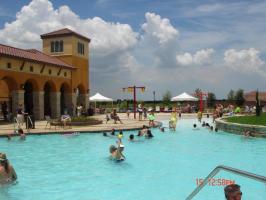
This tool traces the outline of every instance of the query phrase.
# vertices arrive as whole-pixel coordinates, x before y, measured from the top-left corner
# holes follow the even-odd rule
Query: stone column
[[[76,115],[77,99],[77,95],[74,93],[69,93],[65,94],[65,101],[68,113],[69,114],[74,116]]]
[[[16,116],[18,107],[19,107],[19,104],[21,104],[24,109],[24,90],[15,90],[13,91],[12,92],[12,110],[13,116]]]
[[[43,91],[39,91],[37,92],[33,92],[33,112],[36,120],[40,120],[44,119],[44,93]]]
[[[87,112],[89,104],[89,94],[80,94],[81,98],[81,100],[84,110]]]
[[[56,119],[54,118],[59,118],[61,116],[60,109],[61,109],[60,106],[60,97],[61,93],[59,92],[51,92],[50,96],[51,108],[51,118]]]

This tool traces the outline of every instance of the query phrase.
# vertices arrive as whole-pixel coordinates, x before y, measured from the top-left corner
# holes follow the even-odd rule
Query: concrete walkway
[[[140,121],[136,120],[133,118],[133,114],[132,113],[128,119],[125,113],[119,113],[119,117],[120,117],[123,123],[123,124],[118,123],[116,124],[113,123],[113,120],[109,121],[106,125],[105,120],[105,115],[97,115],[93,117],[103,121],[103,124],[96,125],[82,126],[72,126],[71,128],[67,127],[64,129],[60,127],[56,126],[58,127],[53,126],[51,127],[45,128],[46,124],[46,121],[36,121],[35,124],[35,129],[30,129],[29,132],[26,130],[25,123],[24,124],[23,129],[26,133],[36,135],[46,134],[61,133],[66,132],[64,133],[83,132],[87,133],[90,132],[101,132],[105,131],[108,132],[112,130],[113,128],[117,130],[132,130],[141,129],[143,125],[149,126],[147,125],[149,124],[148,120],[144,120]],[[11,123],[7,124],[0,124],[0,136],[13,135],[14,133],[14,125]],[[170,117],[170,113],[156,113],[156,119],[157,121],[168,120]],[[194,118],[197,116],[194,114],[184,114],[183,113],[182,118]],[[156,124],[159,125],[159,123]]]
[[[22,128],[25,132],[29,134],[48,134],[66,132],[70,133],[77,132],[94,132],[111,131],[113,128],[117,130],[126,130],[139,129],[144,125],[148,126],[149,123],[148,120],[139,121],[134,119],[132,114],[129,119],[125,114],[119,114],[120,117],[123,123],[123,124],[118,123],[114,124],[113,120],[110,120],[106,125],[105,115],[98,115],[93,117],[103,121],[103,123],[98,125],[78,126],[73,126],[69,128],[68,125],[64,130],[63,128],[58,126],[56,127],[54,126],[45,128],[46,124],[46,121],[36,121],[35,124],[35,129],[30,129],[28,133],[27,129],[26,131],[25,122]],[[0,124],[0,136],[5,136],[9,134],[14,134],[14,126],[11,122],[7,124]]]

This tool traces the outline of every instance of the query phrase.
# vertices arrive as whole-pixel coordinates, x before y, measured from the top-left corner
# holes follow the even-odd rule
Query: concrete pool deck
[[[133,118],[133,114],[132,113],[128,119],[125,113],[119,113],[119,115],[123,123],[123,124],[118,123],[114,124],[112,120],[110,121],[106,124],[105,121],[105,115],[97,115],[93,117],[98,119],[103,120],[103,123],[98,125],[78,126],[73,126],[70,128],[68,127],[64,129],[61,127],[56,126],[58,127],[53,126],[51,127],[45,128],[46,124],[46,120],[40,121],[36,121],[35,124],[35,129],[30,129],[28,133],[27,129],[26,131],[25,122],[22,128],[27,134],[36,135],[55,134],[62,133],[85,132],[83,133],[94,132],[101,132],[105,131],[108,132],[112,130],[113,128],[116,130],[134,130],[141,129],[143,125],[147,125],[147,127],[149,123],[148,120],[144,120],[140,121],[136,120]],[[7,123],[5,124],[0,124],[0,137],[3,136],[1,137],[8,135],[14,135],[14,127],[13,123]],[[156,121],[168,120],[170,117],[170,113],[156,113]],[[195,118],[197,114],[182,114],[182,118]],[[159,123],[157,123],[158,127]]]
[[[47,134],[51,134],[56,133],[54,134],[63,133],[84,132],[94,132],[111,131],[112,129],[121,130],[134,130],[139,129],[144,125],[148,126],[149,124],[148,120],[144,120],[140,121],[136,120],[133,118],[133,114],[131,114],[129,118],[124,114],[119,114],[120,117],[123,123],[123,124],[118,123],[116,124],[113,123],[113,120],[110,120],[106,125],[105,115],[97,115],[93,117],[95,118],[103,121],[103,123],[98,125],[78,126],[72,126],[71,128],[67,127],[64,130],[62,127],[56,126],[58,127],[53,126],[51,127],[45,128],[47,122],[45,120],[41,121],[36,121],[35,124],[35,129],[30,129],[28,133],[27,129],[26,131],[25,122],[22,128],[28,134],[34,135]],[[3,123],[1,124],[0,125],[0,136],[13,135],[14,133],[14,127],[13,123]],[[165,117],[170,114],[162,114],[164,115],[159,114],[155,116],[157,120],[159,120],[164,117]]]

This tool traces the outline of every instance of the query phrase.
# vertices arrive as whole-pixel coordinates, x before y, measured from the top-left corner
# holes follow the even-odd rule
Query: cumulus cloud
[[[263,71],[262,66],[264,66],[264,61],[262,60],[261,59],[259,55],[260,54],[259,50],[258,50],[254,48],[251,48],[247,49],[243,49],[238,51],[234,49],[230,49],[225,51],[224,55],[224,59],[226,66],[234,70],[240,70],[243,72],[260,72],[262,69]]]
[[[179,55],[176,56],[176,60],[178,64],[183,65],[201,65],[210,63],[212,56],[214,52],[214,50],[212,49],[203,49],[198,51],[193,55],[189,53],[186,53]]]
[[[132,30],[131,26],[127,24],[115,23],[106,21],[98,17],[82,19],[67,6],[62,6],[57,9],[54,8],[50,0],[32,0],[29,4],[23,7],[16,15],[16,19],[10,23],[6,23],[4,28],[0,32],[0,42],[6,44],[22,48],[34,48],[41,49],[41,42],[40,35],[49,32],[66,27],[78,32],[90,38],[91,38],[90,49],[90,62],[92,67],[91,70],[93,71],[102,73],[104,71],[112,73],[122,70],[129,70],[129,64],[131,64],[133,59],[129,54],[129,50],[137,44],[138,40],[138,34]],[[130,63],[121,62],[123,57]]]
[[[155,67],[172,68],[176,67],[175,55],[178,50],[178,41],[179,31],[175,28],[173,26],[167,18],[162,18],[161,16],[154,13],[149,13],[149,12],[145,14],[146,21],[141,27],[143,32],[140,36],[139,42],[135,50],[135,55],[137,60],[144,61],[142,64],[151,67]]]
[[[176,39],[179,33],[178,30],[173,27],[170,22],[169,19],[165,18],[161,18],[161,16],[154,13],[149,13],[149,12],[145,14],[146,22],[142,25],[142,29],[143,29],[145,33],[144,37],[146,37],[157,40],[161,45],[168,43],[168,42]]]

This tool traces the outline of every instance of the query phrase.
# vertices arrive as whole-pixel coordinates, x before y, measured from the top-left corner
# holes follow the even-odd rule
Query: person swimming
[[[26,135],[23,130],[24,129],[19,129],[18,132],[19,135],[21,140],[25,140],[26,139]]]
[[[129,141],[133,141],[131,142],[135,141],[134,138],[134,134],[130,134],[129,137]]]
[[[115,129],[112,129],[111,133],[109,133],[113,136],[115,136]]]
[[[148,130],[146,136],[145,134],[145,138],[148,138],[149,139],[154,137],[150,130]]]
[[[0,153],[0,184],[5,184],[13,182],[17,180],[17,176],[15,171],[13,167],[9,162],[6,156],[6,154],[2,153]]]
[[[142,136],[142,132],[143,131],[139,130],[137,135],[138,137]]]
[[[118,143],[118,147],[117,147],[113,145],[110,146],[109,151],[111,155],[110,154],[110,159],[116,161],[116,162],[120,162],[125,160],[125,156],[122,153],[122,152],[124,149],[124,147],[121,147],[121,144],[119,140]]]
[[[199,127],[198,129],[197,124],[193,124],[193,130],[199,130]]]
[[[103,136],[106,137],[108,137],[108,134],[105,132],[103,132]]]
[[[118,135],[117,136],[117,137],[120,141],[121,143],[121,139],[123,138],[123,132],[121,130]]]
[[[218,132],[218,128],[215,128],[215,132]]]
[[[161,127],[160,130],[161,132],[165,132],[165,127]]]

